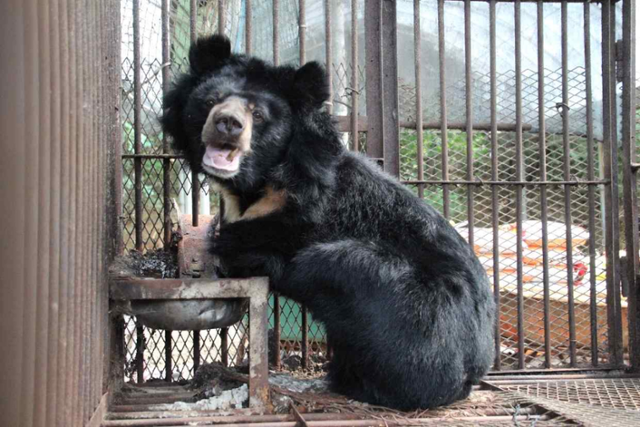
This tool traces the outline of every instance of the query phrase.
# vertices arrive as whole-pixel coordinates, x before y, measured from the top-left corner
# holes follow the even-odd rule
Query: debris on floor
[[[328,391],[328,384],[324,379],[318,378],[312,378],[308,379],[304,378],[297,378],[289,373],[270,373],[269,378],[269,382],[270,386],[275,386],[290,391],[300,393],[307,393],[311,392],[320,393]]]
[[[126,255],[120,256],[115,259],[110,268],[112,277],[134,277],[157,278],[163,279],[177,277],[178,269],[177,254],[177,250],[171,250],[157,249],[148,251],[143,254],[134,250],[129,251]]]
[[[204,411],[237,409],[247,407],[249,395],[247,383],[237,388],[226,390],[222,390],[216,387],[210,390],[211,396],[193,403],[183,402],[177,402],[170,404],[165,404],[153,405],[149,408],[152,410],[169,411],[182,410],[200,410]]]

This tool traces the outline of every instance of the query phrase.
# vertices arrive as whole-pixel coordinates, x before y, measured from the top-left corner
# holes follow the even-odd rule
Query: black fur
[[[254,129],[251,154],[242,159],[240,174],[225,180],[214,178],[217,183],[239,198],[242,211],[262,196],[266,185],[287,191],[287,203],[282,210],[259,218],[223,224],[219,238],[212,242],[212,252],[221,257],[228,275],[239,277],[268,275],[274,290],[307,305],[316,319],[323,323],[334,347],[329,376],[333,389],[355,399],[405,410],[436,407],[464,398],[487,371],[493,357],[494,304],[486,275],[470,247],[442,216],[362,156],[346,152],[328,114],[319,109],[328,96],[325,72],[317,63],[308,64],[298,70],[291,67],[273,67],[257,59],[229,54],[228,40],[215,36],[200,41],[190,50],[191,72],[181,77],[165,99],[164,130],[174,138],[175,147],[186,154],[191,167],[198,172],[204,148],[199,133],[208,113],[202,100],[220,91],[249,98],[268,109],[268,118]]]

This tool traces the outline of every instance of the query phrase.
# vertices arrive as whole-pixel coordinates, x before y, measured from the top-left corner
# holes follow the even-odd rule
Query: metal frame
[[[249,355],[250,370],[249,375],[249,404],[251,408],[266,408],[269,404],[268,367],[267,349],[268,301],[268,279],[264,278],[207,280],[203,279],[156,279],[114,278],[110,285],[110,297],[113,301],[156,300],[189,300],[243,298],[249,300],[249,340],[250,344]]]

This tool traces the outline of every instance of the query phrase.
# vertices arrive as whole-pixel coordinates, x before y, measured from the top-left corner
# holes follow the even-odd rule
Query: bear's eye
[[[211,100],[207,100],[205,103],[207,107],[211,108],[215,105],[215,101],[210,99]]]
[[[253,118],[256,123],[261,123],[264,119],[264,118],[263,114],[259,111],[255,110],[257,111],[253,111],[252,116],[253,114]]]

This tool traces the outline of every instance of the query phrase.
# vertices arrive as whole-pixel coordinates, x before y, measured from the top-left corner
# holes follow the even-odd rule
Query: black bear
[[[211,252],[220,258],[227,277],[269,276],[272,289],[305,305],[325,327],[334,349],[327,377],[333,390],[357,400],[404,410],[436,407],[464,398],[487,371],[493,358],[494,303],[486,274],[469,245],[436,210],[430,207],[364,157],[346,150],[329,114],[322,108],[329,95],[324,68],[313,61],[299,68],[270,65],[259,59],[231,53],[229,40],[219,35],[199,39],[189,50],[190,70],[179,77],[164,99],[163,129],[174,140],[174,147],[185,155],[192,170],[207,174],[223,196],[225,212],[219,235],[211,243]]]

